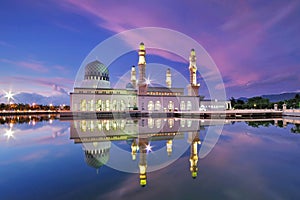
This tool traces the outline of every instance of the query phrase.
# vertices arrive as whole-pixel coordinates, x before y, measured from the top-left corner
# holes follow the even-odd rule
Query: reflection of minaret
[[[168,140],[166,144],[168,156],[171,156],[172,152],[172,140]]]
[[[139,53],[139,59],[138,63],[139,71],[138,90],[138,93],[141,95],[146,95],[147,93],[146,75],[146,61],[145,57],[146,53],[145,47],[143,42],[141,42],[140,45],[138,55]]]
[[[191,148],[190,159],[190,169],[192,177],[193,178],[195,179],[197,176],[198,169],[197,165],[198,161],[198,144],[200,144],[200,140],[197,132],[192,132],[190,133],[189,134],[189,142],[191,143],[190,150]]]
[[[139,149],[135,139],[134,139],[131,145],[131,149],[132,151],[131,152],[132,156],[132,160],[136,160],[136,154],[138,150]]]
[[[131,82],[133,86],[134,89],[136,89],[136,70],[135,66],[132,66],[131,71]]]
[[[171,73],[170,68],[168,68],[166,72],[166,86],[167,88],[171,88],[172,87],[171,84],[172,86]]]
[[[193,48],[190,53],[189,59],[190,63],[189,61],[190,80],[190,84],[188,86],[188,92],[189,96],[199,96],[199,90],[200,84],[197,83],[196,72],[197,72],[196,61],[196,56],[195,51]]]
[[[139,142],[140,158],[139,164],[140,174],[140,185],[143,187],[145,187],[147,183],[147,177],[146,173],[147,167],[147,151],[148,139],[146,138],[139,138]]]

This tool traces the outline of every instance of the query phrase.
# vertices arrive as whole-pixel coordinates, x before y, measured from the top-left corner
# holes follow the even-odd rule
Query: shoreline
[[[76,112],[68,111],[10,111],[0,112],[0,116],[39,115],[50,114],[59,115],[59,118],[63,120],[74,119],[81,119],[85,118],[90,119],[98,118],[96,119],[115,118],[123,118],[134,117],[138,118],[143,117],[151,117],[155,118],[159,117],[163,117],[167,118],[171,117],[192,118],[199,118],[203,119],[210,118],[238,119],[249,118],[278,118],[283,116],[300,117],[300,109],[288,109],[284,111],[281,110],[265,109],[256,110],[252,109],[247,110],[237,110],[215,111],[185,111],[163,112],[156,112],[132,111],[100,111],[86,112],[74,111]]]

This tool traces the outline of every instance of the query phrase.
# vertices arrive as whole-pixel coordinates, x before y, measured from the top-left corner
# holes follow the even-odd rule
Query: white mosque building
[[[70,93],[71,99],[71,112],[85,112],[116,111],[138,110],[148,112],[184,111],[199,111],[200,103],[199,89],[200,85],[197,81],[196,76],[197,69],[196,64],[196,56],[194,48],[191,50],[189,60],[190,84],[187,86],[188,94],[184,94],[184,88],[178,88],[172,87],[172,81],[171,70],[167,68],[166,75],[166,87],[151,87],[146,80],[146,51],[144,43],[140,43],[138,54],[139,58],[138,64],[139,76],[137,80],[136,73],[136,68],[133,66],[131,70],[131,82],[126,85],[126,88],[111,88],[110,83],[109,70],[105,65],[97,60],[89,63],[85,66],[85,70],[84,79],[79,86],[74,88],[74,91]]]

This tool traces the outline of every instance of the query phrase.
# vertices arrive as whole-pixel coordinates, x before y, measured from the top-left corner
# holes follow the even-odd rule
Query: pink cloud
[[[0,59],[0,62],[2,62],[14,65],[20,67],[22,67],[31,70],[39,72],[48,72],[48,68],[43,62],[34,60],[24,61],[17,61],[6,59]]]
[[[66,10],[83,16],[91,20],[95,25],[113,32],[118,33],[122,31],[134,28],[155,26],[169,28],[180,31],[194,38],[204,46],[210,54],[218,66],[223,76],[228,79],[225,84],[226,88],[239,87],[244,87],[251,83],[258,82],[268,74],[272,77],[277,71],[269,71],[269,67],[261,61],[266,58],[260,54],[268,55],[268,48],[272,48],[270,44],[270,34],[274,34],[270,30],[279,24],[287,20],[295,11],[299,3],[295,1],[288,3],[278,3],[256,6],[245,1],[238,1],[233,5],[229,5],[221,1],[213,1],[200,7],[198,2],[194,1],[190,1],[183,4],[176,2],[161,2],[161,7],[154,4],[147,4],[146,10],[144,7],[144,2],[135,2],[134,6],[123,3],[90,1],[86,2],[72,0],[58,1],[58,4]],[[178,41],[173,38],[166,38],[162,35],[133,35],[124,40],[133,48],[137,48],[137,41],[144,41],[146,45],[150,43],[167,45],[169,43],[175,43]],[[201,76],[206,79],[210,80],[214,79],[216,72],[208,69],[208,71],[202,71]],[[158,55],[171,60],[178,61],[178,56],[177,58],[171,54],[160,52]],[[275,46],[277,52],[282,53],[283,48]],[[183,16],[183,14],[188,7],[190,9],[189,13]],[[183,49],[189,49],[194,47],[182,45]],[[157,55],[155,51],[148,51],[152,54]],[[272,51],[270,56],[274,56],[274,51]],[[291,46],[286,49],[290,50]]]

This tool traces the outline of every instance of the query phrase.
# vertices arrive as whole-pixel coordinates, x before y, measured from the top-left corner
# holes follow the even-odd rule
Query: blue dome
[[[87,80],[105,80],[109,81],[109,72],[107,67],[102,63],[97,60],[94,61],[89,63],[85,66],[85,74],[84,79]]]
[[[133,85],[131,84],[133,83],[127,83],[126,88],[127,89],[134,89]]]

